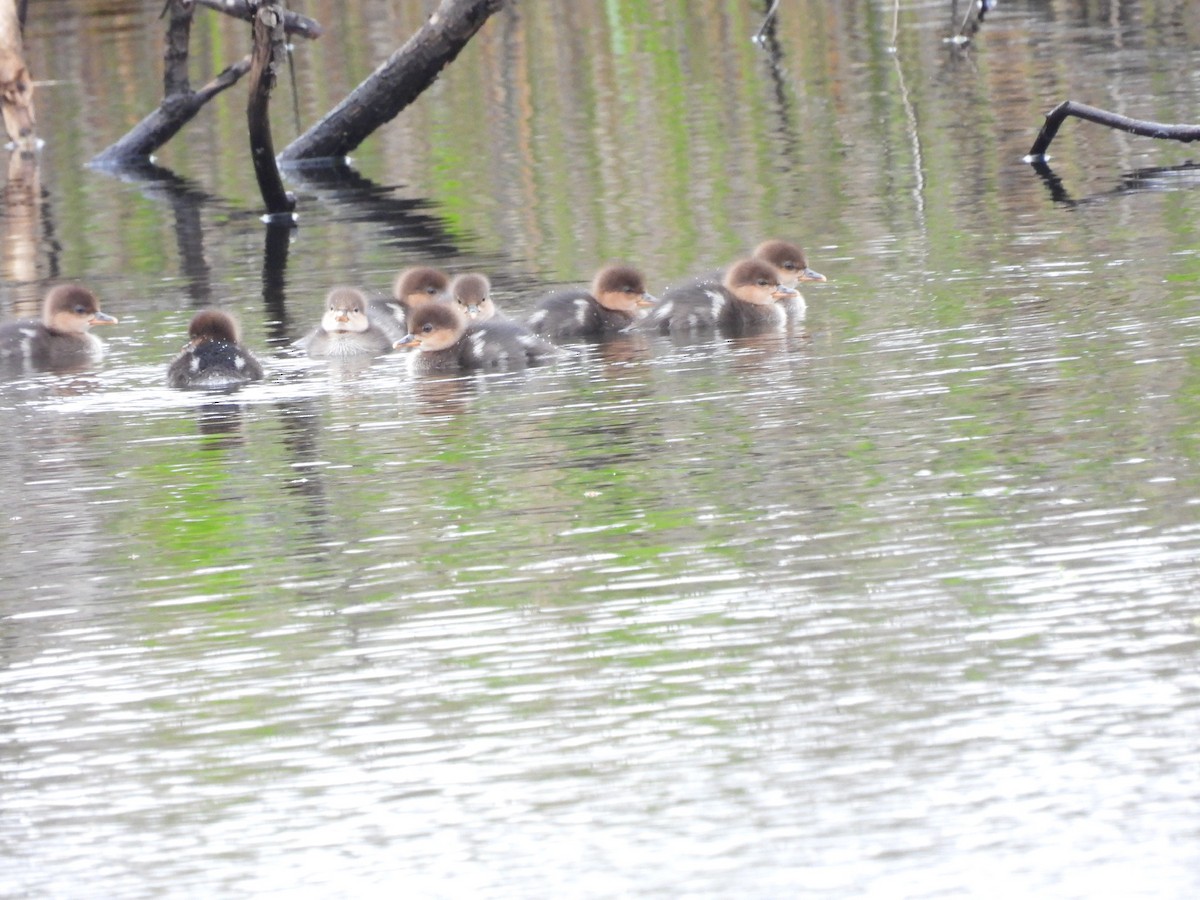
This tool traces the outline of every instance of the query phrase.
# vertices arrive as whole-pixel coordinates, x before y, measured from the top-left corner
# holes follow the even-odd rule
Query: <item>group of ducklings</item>
[[[407,269],[397,276],[390,299],[372,299],[354,287],[337,287],[329,293],[320,324],[297,343],[310,357],[331,359],[368,358],[399,349],[414,350],[409,366],[417,374],[482,369],[518,369],[553,359],[563,351],[553,341],[605,337],[640,327],[663,333],[717,329],[732,335],[778,328],[804,315],[804,301],[796,285],[826,279],[809,267],[803,250],[794,243],[773,239],[760,244],[750,257],[737,261],[721,272],[700,276],[668,289],[660,299],[648,294],[643,274],[635,267],[617,263],[598,270],[589,288],[556,291],[540,301],[524,323],[506,317],[496,308],[488,277],[474,272],[453,277],[426,265]],[[103,350],[90,327],[117,321],[101,311],[93,293],[78,285],[59,285],[46,294],[42,319],[17,320],[0,326],[0,361],[18,361],[40,368],[64,368],[94,360]],[[212,308],[198,311],[189,325],[188,343],[168,367],[167,382],[173,388],[225,389],[265,377],[261,363],[241,343],[237,323],[228,313]]]

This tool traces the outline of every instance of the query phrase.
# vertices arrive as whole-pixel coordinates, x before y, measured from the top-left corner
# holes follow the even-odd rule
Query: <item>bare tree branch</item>
[[[284,165],[330,159],[342,159],[378,128],[392,119],[428,87],[490,17],[503,6],[505,0],[442,0],[430,19],[397,51],[321,120],[285,148],[279,156]]]
[[[295,206],[295,200],[284,188],[275,157],[269,119],[269,98],[277,77],[277,69],[285,53],[284,44],[283,10],[278,0],[263,0],[258,6],[254,20],[253,33],[254,42],[249,82],[249,94],[247,106],[247,119],[251,151],[256,177],[269,216],[291,213]]]
[[[1074,116],[1093,122],[1141,136],[1180,141],[1185,143],[1200,140],[1200,126],[1192,125],[1167,124],[1135,119],[1069,100],[1058,105],[1046,115],[1046,119],[1026,158],[1028,162],[1045,161],[1047,149],[1067,116]]]
[[[210,99],[234,84],[250,69],[251,57],[247,57],[224,70],[199,90],[164,98],[160,107],[148,115],[123,137],[92,159],[92,164],[102,167],[112,167],[148,161],[152,153],[168,141],[185,125],[189,122]]]
[[[253,22],[257,3],[250,0],[194,0],[198,5],[233,16],[248,22]],[[317,21],[285,9],[283,16],[285,32],[290,35],[297,35],[309,39],[319,38],[323,32],[322,27]]]

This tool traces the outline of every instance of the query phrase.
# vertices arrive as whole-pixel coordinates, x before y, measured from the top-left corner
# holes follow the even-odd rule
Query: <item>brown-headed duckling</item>
[[[461,308],[471,322],[482,322],[490,320],[498,316],[499,312],[491,296],[491,284],[486,276],[475,272],[456,275],[450,283],[448,293],[452,301]]]
[[[89,331],[93,325],[115,324],[117,319],[100,311],[99,301],[91,291],[77,284],[62,284],[50,289],[44,299],[41,319],[19,319],[0,325],[0,361],[42,369],[64,369],[81,366],[97,361],[103,354],[103,343]]]
[[[381,320],[389,324],[395,323],[401,334],[407,332],[406,316],[410,308],[432,302],[448,301],[449,277],[445,272],[433,267],[421,265],[407,268],[398,273],[393,282],[391,298],[371,299],[369,306],[369,312],[373,320]]]
[[[825,276],[809,267],[803,248],[793,243],[778,239],[771,239],[759,244],[752,253],[753,257],[768,262],[780,271],[784,286],[798,290],[795,296],[783,302],[789,319],[795,320],[803,316],[806,308],[804,297],[799,291],[798,286],[800,282],[826,282]]]
[[[792,299],[797,292],[781,283],[783,277],[773,265],[757,259],[745,259],[730,266],[720,284],[690,282],[668,290],[650,310],[643,323],[664,333],[718,328],[733,335],[782,327],[786,322],[786,314],[780,303]]]
[[[410,370],[417,374],[483,369],[495,370],[520,369],[552,360],[561,354],[561,350],[513,321],[505,319],[494,319],[472,324],[456,304],[430,304],[411,311],[409,334],[394,346],[415,351],[410,359]]]
[[[644,277],[638,269],[628,265],[615,264],[602,267],[594,277],[589,290],[571,289],[556,292],[540,301],[527,321],[528,327],[536,333],[555,339],[611,335],[627,329],[634,324],[643,307],[653,306],[655,299],[646,290]]]
[[[326,307],[319,326],[298,342],[312,358],[339,358],[372,356],[390,352],[394,343],[404,332],[389,315],[372,316],[369,301],[364,293],[352,287],[336,287],[326,297]]]
[[[185,389],[227,390],[264,377],[263,367],[252,353],[241,344],[238,324],[232,316],[218,309],[204,309],[194,315],[188,329],[189,342],[168,367],[167,379],[169,387]]]

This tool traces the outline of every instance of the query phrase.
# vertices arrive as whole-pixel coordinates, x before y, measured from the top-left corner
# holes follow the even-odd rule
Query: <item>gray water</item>
[[[157,102],[162,3],[33,3],[27,41],[39,88],[38,190],[5,205],[2,295],[7,315],[30,315],[49,281],[83,280],[122,323],[103,332],[108,356],[93,371],[13,377],[0,386],[3,581],[0,602],[0,895],[20,897],[1194,896],[1200,888],[1200,612],[1200,254],[1194,150],[1069,121],[1042,176],[1021,161],[1047,109],[1067,97],[1157,121],[1195,121],[1200,19],[1192,3],[1001,2],[965,48],[946,43],[964,12],[948,3],[903,4],[893,53],[891,2],[785,2],[767,47],[751,45],[763,3],[522,3],[495,18],[418,104],[361,148],[348,173],[290,173],[301,222],[291,236],[265,230],[244,143],[243,92],[231,89],[162,152],[157,173],[120,177],[85,164]],[[416,261],[491,274],[502,309],[520,318],[552,287],[584,283],[607,258],[640,264],[655,290],[733,259],[769,235],[798,239],[830,282],[807,289],[808,318],[784,333],[745,338],[636,336],[577,346],[558,364],[521,373],[414,379],[399,356],[339,369],[295,355],[289,343],[312,327],[328,287],[350,283],[384,294],[397,270]],[[319,115],[421,23],[414,3],[294,3],[327,26],[325,38],[296,48],[296,95],[282,83],[273,104],[278,147]],[[195,309],[209,304],[235,312],[268,371],[266,382],[217,397],[168,391],[163,376]],[[245,30],[205,12],[192,35],[195,85],[245,50]]]

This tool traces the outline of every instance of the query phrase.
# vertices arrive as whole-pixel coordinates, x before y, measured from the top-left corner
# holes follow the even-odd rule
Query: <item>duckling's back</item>
[[[570,289],[553,293],[542,300],[527,320],[528,328],[535,333],[553,339],[564,339],[611,334],[624,330],[633,324],[634,316],[623,312],[604,309],[588,291],[581,289]]]
[[[461,361],[463,368],[486,369],[518,369],[547,362],[561,355],[560,349],[520,324],[511,320],[494,318],[474,325],[467,329],[462,342]]]
[[[220,340],[206,340],[184,350],[169,366],[167,378],[170,387],[185,389],[226,389],[264,378],[262,366],[255,357],[239,345]]]
[[[96,336],[86,332],[69,334],[50,331],[39,319],[27,318],[11,321],[0,325],[0,360],[7,369],[19,369],[27,366],[37,369],[64,369],[87,364],[97,360],[103,355],[103,343]]]

